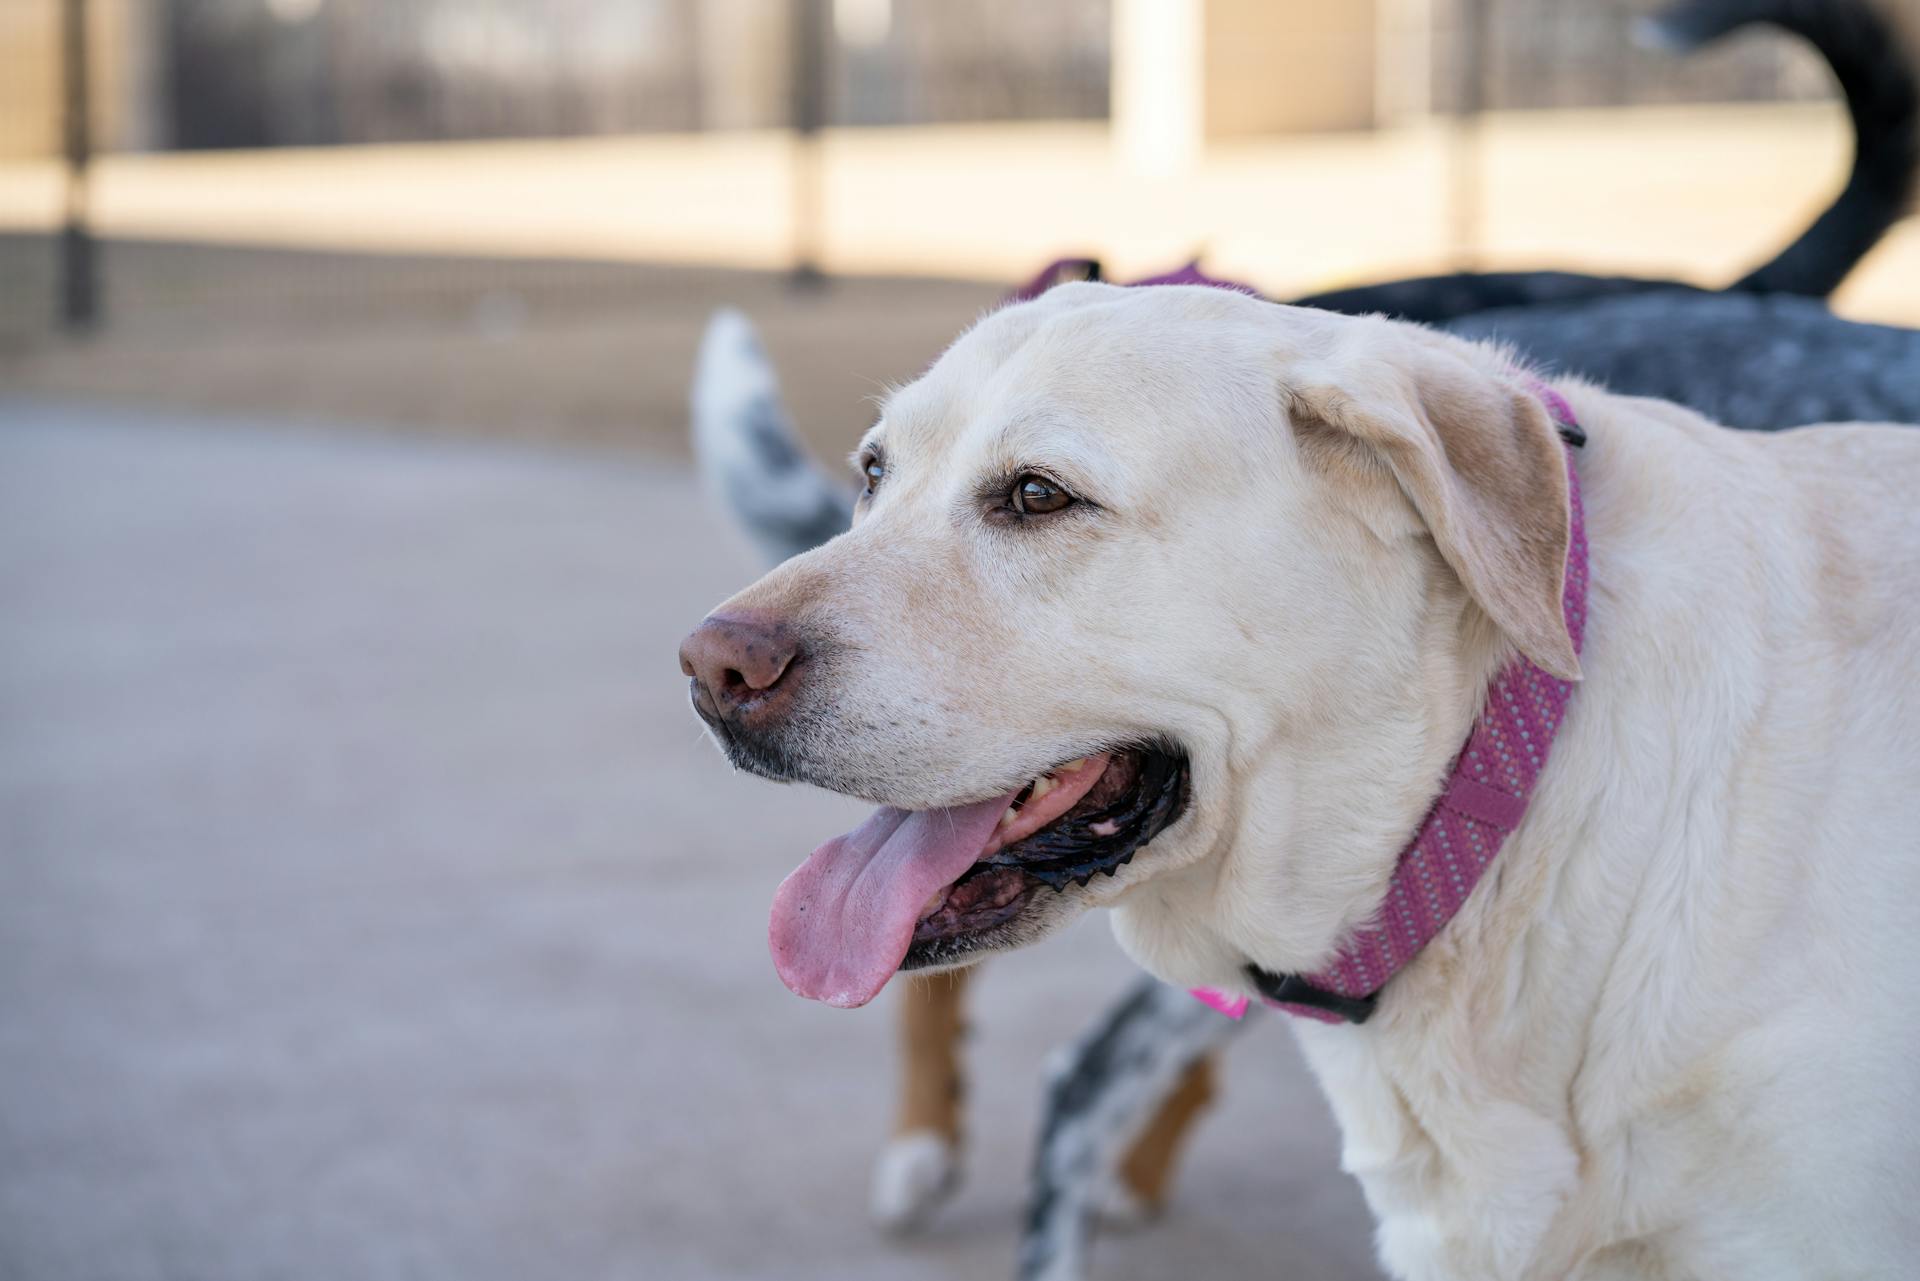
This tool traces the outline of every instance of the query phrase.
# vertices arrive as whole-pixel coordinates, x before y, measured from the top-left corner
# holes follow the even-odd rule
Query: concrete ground
[[[884,1129],[891,1065],[888,1009],[841,1013],[792,999],[776,982],[764,949],[764,917],[774,884],[815,840],[854,819],[846,802],[730,775],[696,730],[672,656],[678,635],[749,570],[681,467],[624,456],[222,422],[14,400],[0,406],[0,1279],[209,1281],[990,1278],[1007,1271],[1042,1056],[1132,976],[1099,922],[990,970],[978,994],[971,1182],[929,1237],[898,1247],[875,1238],[862,1218],[867,1164]],[[1336,1171],[1332,1126],[1281,1025],[1266,1021],[1228,1054],[1226,1099],[1200,1127],[1172,1212],[1161,1225],[1096,1249],[1099,1278],[1373,1277],[1359,1192]]]

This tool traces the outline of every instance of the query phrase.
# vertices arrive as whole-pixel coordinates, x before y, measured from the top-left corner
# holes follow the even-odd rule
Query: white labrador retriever
[[[1578,653],[1561,608],[1571,532],[1567,454],[1534,384],[1503,353],[1397,323],[1288,308],[1213,289],[1070,286],[988,316],[886,406],[858,456],[868,484],[853,531],[783,566],[715,611],[682,649],[696,706],[738,766],[889,806],[817,852],[779,890],[771,928],[776,965],[794,991],[845,1006],[868,1001],[897,969],[954,964],[1036,940],[1091,906],[1110,906],[1125,949],[1165,980],[1252,996],[1254,971],[1311,974],[1372,927],[1409,836],[1423,825],[1497,674],[1518,661],[1577,683],[1528,809],[1449,924],[1386,984],[1364,1024],[1296,1023],[1379,1223],[1382,1260],[1403,1278],[1735,1278],[1920,1276],[1920,819],[1920,433],[1864,426],[1738,435],[1675,406],[1559,383],[1591,440],[1574,461],[1591,555],[1584,646]]]

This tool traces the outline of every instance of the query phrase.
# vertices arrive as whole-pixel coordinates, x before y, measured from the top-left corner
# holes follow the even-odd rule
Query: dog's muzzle
[[[691,701],[697,714],[718,732],[758,735],[777,727],[790,713],[805,662],[802,649],[792,630],[782,622],[756,613],[708,616],[681,644],[679,652],[681,669],[690,679]]]

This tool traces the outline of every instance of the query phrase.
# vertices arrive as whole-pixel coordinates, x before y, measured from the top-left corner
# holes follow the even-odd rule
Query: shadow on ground
[[[18,394],[67,396],[218,414],[322,422],[371,422],[441,434],[594,445],[685,456],[687,380],[704,322],[717,306],[741,307],[754,318],[783,372],[792,406],[813,443],[837,462],[872,420],[867,397],[918,374],[1002,290],[976,282],[850,276],[805,289],[778,273],[560,260],[390,256],[143,241],[108,241],[100,247],[103,325],[85,340],[55,333],[53,245],[48,237],[0,235],[0,385]]]

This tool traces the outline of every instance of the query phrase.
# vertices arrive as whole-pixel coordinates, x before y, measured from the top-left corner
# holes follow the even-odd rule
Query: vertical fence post
[[[87,0],[62,0],[62,32],[64,153],[66,168],[64,224],[59,238],[60,322],[69,332],[82,333],[91,330],[99,320],[95,247],[88,224],[88,187],[92,145],[88,48]]]
[[[793,0],[791,54],[791,114],[793,137],[791,174],[792,284],[807,289],[825,283],[821,262],[823,227],[823,181],[820,133],[826,117],[828,40],[830,35],[828,0]]]
[[[1485,78],[1487,70],[1487,0],[1457,0],[1459,34],[1455,44],[1459,65],[1456,85],[1457,101],[1451,139],[1449,235],[1455,270],[1468,270],[1477,266],[1480,255],[1482,178],[1480,118],[1485,105]]]

